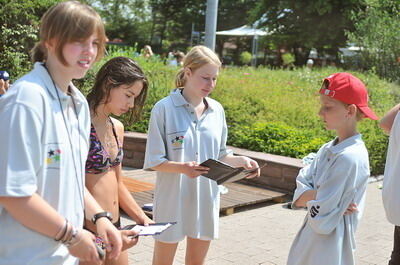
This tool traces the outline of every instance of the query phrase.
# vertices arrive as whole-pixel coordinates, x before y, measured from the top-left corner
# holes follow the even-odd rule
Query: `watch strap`
[[[96,214],[95,214],[92,219],[92,221],[95,225],[97,221],[97,220],[101,218],[105,217],[111,221],[112,221],[112,216],[110,212],[100,212]]]

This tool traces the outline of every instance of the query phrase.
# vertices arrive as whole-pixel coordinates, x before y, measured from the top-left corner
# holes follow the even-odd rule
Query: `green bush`
[[[292,67],[295,61],[295,56],[293,54],[289,53],[285,53],[283,54],[282,55],[282,62],[285,67]]]
[[[252,57],[251,53],[246,51],[242,52],[240,55],[240,59],[239,59],[241,63],[242,64],[246,65],[250,64]]]
[[[0,10],[0,36],[0,70],[7,70],[10,74],[11,79],[15,80],[31,69],[31,64],[29,58],[29,51],[33,48],[34,44],[38,39],[37,37],[39,25],[39,20],[46,10],[55,3],[61,0],[16,0],[12,1],[0,0],[1,9]]]
[[[229,132],[228,143],[234,146],[280,155],[301,158],[311,152],[316,152],[322,144],[330,140],[335,136],[333,132],[325,130],[318,114],[319,105],[318,92],[323,78],[335,72],[344,71],[341,69],[328,67],[310,71],[305,68],[292,71],[245,67],[237,68],[233,67],[221,70],[216,88],[211,97],[217,100],[224,106]],[[107,56],[90,70],[84,79],[74,81],[85,95],[91,89],[96,73],[104,62],[116,56],[129,56],[136,60],[148,76],[150,83],[148,96],[143,113],[143,118],[140,122],[131,123],[126,115],[119,118],[125,123],[125,130],[141,132],[147,132],[150,111],[156,102],[167,95],[174,87],[174,81],[177,68],[164,65],[163,61],[156,56],[149,59],[136,55],[136,48],[109,47]],[[366,84],[369,90],[370,104],[376,113],[381,116],[399,101],[399,86],[379,79],[376,75],[356,72],[352,72]],[[362,134],[370,155],[371,173],[375,175],[383,173],[388,139],[377,126],[377,121],[365,120],[359,123],[359,130]]]
[[[321,145],[328,141],[330,139],[326,136],[320,137],[315,137],[309,130],[299,130],[279,122],[259,122],[261,123],[256,123],[251,126],[237,127],[231,128],[230,132],[229,143],[238,147],[247,148],[256,151],[298,158],[302,158],[308,154],[317,151]]]

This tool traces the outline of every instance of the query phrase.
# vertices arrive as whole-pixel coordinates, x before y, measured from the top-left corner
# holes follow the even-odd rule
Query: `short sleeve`
[[[315,167],[315,158],[312,164],[306,166],[300,170],[298,175],[296,179],[296,189],[293,197],[293,201],[292,205],[293,209],[299,208],[295,206],[295,203],[304,192],[314,189],[313,178],[312,179],[314,169]]]
[[[361,174],[360,169],[357,164],[359,161],[347,155],[343,155],[338,157],[327,173],[326,180],[318,187],[317,192],[316,199],[312,200],[307,203],[308,215],[308,220],[311,227],[316,233],[323,234],[329,234],[336,228],[342,218],[344,213],[350,204],[354,199],[356,191],[356,183],[355,181],[358,174]]]
[[[309,190],[315,189],[314,184],[314,180],[313,178],[315,174],[318,161],[323,152],[325,147],[323,146],[318,151],[316,156],[310,164],[304,167],[300,170],[298,175],[296,179],[296,189],[293,197],[293,201],[292,205],[293,209],[299,209],[294,204],[299,198],[303,193]]]
[[[222,122],[223,126],[221,138],[221,144],[220,146],[218,158],[220,159],[224,157],[229,154],[232,154],[233,152],[233,151],[229,149],[228,150],[226,145],[228,133],[226,120],[225,117],[225,113],[222,107],[221,106],[222,118]]]
[[[386,216],[389,222],[398,226],[400,225],[400,191],[399,193],[400,180],[399,176],[400,168],[400,112],[398,112],[393,123],[390,134],[389,143],[386,160],[384,173],[382,194],[382,198]]]
[[[145,159],[143,168],[146,170],[151,170],[151,168],[161,164],[168,160],[167,157],[165,129],[165,121],[164,110],[161,106],[156,104],[152,110],[149,125],[145,156]]]
[[[0,145],[2,150],[0,153],[0,196],[16,197],[31,196],[37,189],[37,173],[43,165],[43,156],[41,155],[43,147],[41,143],[42,123],[37,113],[31,108],[21,103],[17,103],[10,106],[8,106],[0,110],[0,124],[5,125],[0,127]]]

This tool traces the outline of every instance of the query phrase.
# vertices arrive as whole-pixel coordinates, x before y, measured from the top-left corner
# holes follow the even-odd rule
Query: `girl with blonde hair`
[[[201,176],[209,170],[199,164],[210,158],[217,159],[237,167],[244,167],[248,169],[258,168],[257,162],[244,156],[234,156],[231,151],[226,148],[227,128],[223,107],[216,101],[208,97],[215,87],[221,63],[216,54],[205,46],[194,46],[184,59],[183,67],[176,76],[176,88],[165,98],[156,103],[151,113],[146,151],[144,168],[158,171],[154,201],[154,217],[156,222],[178,222],[173,227],[156,237],[153,259],[153,265],[172,264],[178,243],[186,237],[187,241],[185,264],[204,264],[211,240],[218,238],[218,227],[220,199],[217,182]],[[249,177],[260,175],[258,171]]]
[[[95,221],[97,230],[105,242],[110,258],[118,258],[122,245],[121,234],[103,214],[103,210],[84,187],[84,168],[89,146],[90,118],[87,101],[71,81],[83,77],[95,61],[102,57],[106,38],[103,24],[99,15],[90,7],[75,1],[66,1],[53,6],[42,16],[40,30],[40,41],[31,52],[35,68],[13,84],[13,88],[0,99],[0,122],[8,126],[0,126],[0,145],[2,149],[0,159],[0,264],[14,265],[19,264],[45,265],[68,264],[78,264],[78,259],[100,263],[103,252],[95,243],[95,236],[82,228],[84,218]]]

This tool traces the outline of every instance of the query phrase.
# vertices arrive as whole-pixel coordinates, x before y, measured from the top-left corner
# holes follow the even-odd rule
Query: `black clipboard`
[[[208,173],[201,175],[207,178],[211,179],[217,182],[218,185],[222,184],[226,182],[233,182],[242,179],[255,172],[259,169],[263,168],[267,164],[265,164],[258,168],[247,170],[242,167],[236,168],[218,160],[213,159],[209,159],[200,164],[200,166],[208,167],[209,169]]]

